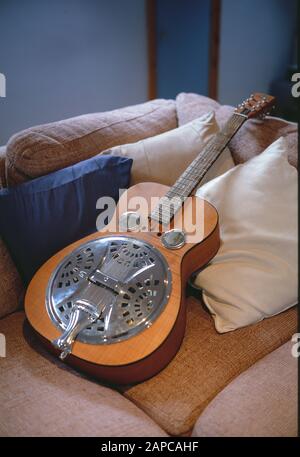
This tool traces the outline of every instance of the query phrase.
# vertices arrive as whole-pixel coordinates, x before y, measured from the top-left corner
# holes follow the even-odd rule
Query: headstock
[[[256,118],[254,117],[264,118],[265,116],[270,114],[270,110],[274,107],[275,101],[275,97],[266,94],[260,93],[253,93],[249,98],[244,101],[236,108],[235,112],[244,115],[248,118]]]

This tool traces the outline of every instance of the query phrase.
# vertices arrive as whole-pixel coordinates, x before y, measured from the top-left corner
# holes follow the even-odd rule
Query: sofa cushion
[[[221,243],[219,251],[207,266],[200,271],[195,280],[196,285],[203,289],[203,300],[213,316],[217,331],[223,333],[253,323],[281,312],[296,304],[298,299],[298,260],[297,256],[298,236],[298,206],[297,201],[298,181],[297,170],[287,161],[288,147],[283,136],[273,143],[261,154],[204,185],[197,191],[196,195],[208,201],[217,209],[219,215]]]
[[[268,117],[263,121],[255,119],[249,120],[244,124],[231,141],[229,145],[233,158],[236,164],[243,163],[256,155],[260,153],[281,136],[285,136],[289,146],[289,154],[288,158],[291,165],[298,167],[298,131],[297,124],[273,117]],[[211,99],[197,94],[189,93],[180,93],[176,99],[176,104],[178,124],[182,125],[200,116],[204,113],[213,109],[215,112],[217,121],[221,129],[233,113],[234,108],[226,105],[222,105]]]
[[[31,346],[36,346],[36,339],[28,328],[28,324],[24,324],[24,314],[19,312],[0,320],[0,333],[4,334],[6,338],[7,351],[6,358],[0,358],[0,402],[1,406],[0,423],[0,436],[70,436],[121,437],[136,436],[149,437],[154,436],[161,437],[167,435],[153,421],[134,405],[123,397],[119,393],[81,376],[56,359],[50,356],[41,348],[37,351]]]
[[[120,189],[126,189],[129,184],[132,160],[124,157],[116,157],[107,155],[92,158],[63,169],[12,188],[0,189],[0,212],[2,216],[0,220],[0,233],[8,248],[24,281],[28,282],[39,267],[54,254],[68,245],[96,231],[96,223],[98,214],[97,205],[98,198],[109,197],[117,201]]]
[[[134,143],[116,146],[103,152],[104,153],[128,157],[133,159],[133,163],[131,175],[131,185],[143,182],[157,182],[162,184],[171,186],[195,158],[202,151],[205,146],[219,130],[213,111],[211,111],[182,126],[152,137]],[[202,180],[201,184],[217,176],[234,167],[234,163],[228,148],[226,148]]]
[[[10,255],[6,246],[0,237],[0,303],[0,319],[6,315],[15,311],[20,307],[21,303],[21,298],[24,291],[24,287],[20,276]]]
[[[278,315],[250,326],[225,334],[218,334],[215,330],[213,320],[209,314],[195,298],[188,298],[186,333],[181,348],[175,357],[163,371],[151,379],[138,385],[127,387],[124,391],[125,396],[140,407],[171,435],[178,435],[187,434],[193,427],[197,419],[203,410],[220,391],[236,377],[260,359],[290,339],[297,330],[297,311],[295,307]]]
[[[44,125],[36,126],[17,133],[10,139],[7,145],[6,172],[7,184],[11,186],[46,174],[89,158],[108,148],[118,145],[132,142],[158,134],[177,127],[177,122],[175,104],[174,100],[162,100],[158,99],[146,103],[102,113],[88,114]]]
[[[298,384],[297,369],[297,358],[293,357],[291,353],[292,342],[288,342],[259,361],[229,384],[225,389],[216,396],[203,412],[197,422],[193,431],[193,436],[198,437],[296,437],[298,430],[298,407],[297,388]]]

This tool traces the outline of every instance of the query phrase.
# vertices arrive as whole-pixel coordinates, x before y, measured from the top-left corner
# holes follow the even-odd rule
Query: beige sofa
[[[186,333],[181,349],[167,368],[150,380],[134,386],[118,387],[105,386],[75,371],[46,352],[30,329],[22,309],[23,286],[17,271],[4,243],[0,239],[0,332],[6,336],[7,355],[0,359],[0,436],[141,436],[145,437],[184,436],[297,436],[297,361],[291,354],[291,337],[297,330],[297,313],[295,308],[246,328],[221,335],[216,333],[212,320],[197,298],[189,297]],[[93,156],[110,147],[148,137],[177,127],[211,110],[215,110],[217,120],[221,127],[232,112],[232,108],[195,94],[180,94],[176,100],[158,100],[105,113],[91,114],[29,129],[14,135],[4,147],[0,148],[0,174],[1,186],[11,186],[64,167]],[[290,163],[297,167],[297,126],[282,120],[269,118],[264,122],[248,121],[233,140],[230,147],[234,161],[239,164],[259,153],[279,136],[286,135],[290,145]]]

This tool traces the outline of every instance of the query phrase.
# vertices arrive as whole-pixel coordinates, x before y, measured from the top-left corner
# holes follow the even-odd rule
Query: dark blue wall
[[[272,81],[284,77],[286,73],[288,64],[292,62],[293,43],[295,39],[296,23],[296,0],[221,0],[219,82],[219,102],[234,105],[254,91],[268,92]],[[210,21],[211,0],[157,0],[157,53],[158,97],[175,97],[177,93],[183,91],[200,93],[208,96],[209,60]]]
[[[157,85],[159,97],[174,98],[180,91],[191,92],[197,92],[203,94],[208,94],[209,43],[210,23],[209,19],[210,15],[210,0],[157,0],[157,72],[158,76]]]
[[[0,98],[0,145],[5,143],[11,134],[27,127],[85,113],[106,110],[145,101],[147,97],[147,42],[145,0],[0,0],[0,73],[6,74],[7,90],[7,98]]]
[[[219,100],[223,103],[234,105],[254,91],[269,92],[271,82],[286,76],[288,64],[293,63],[293,47],[297,23],[296,6],[297,0],[222,0],[220,54],[219,77]]]
[[[147,37],[145,0],[0,0],[0,73],[6,74],[7,86],[7,98],[0,98],[0,145],[5,143],[11,134],[30,126],[89,112],[102,111],[145,101],[147,97]],[[291,59],[292,44],[296,25],[295,0],[222,0],[219,87],[219,99],[222,103],[235,104],[253,91],[268,91],[272,80],[282,77]],[[210,0],[157,0],[157,49],[158,97],[173,98],[181,91],[208,94]]]

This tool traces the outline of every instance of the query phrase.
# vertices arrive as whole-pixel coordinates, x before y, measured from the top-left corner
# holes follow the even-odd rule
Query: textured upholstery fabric
[[[79,375],[66,366],[47,354],[42,349],[38,352],[32,349],[35,340],[26,323],[23,329],[24,314],[19,312],[0,320],[0,332],[6,336],[7,350],[6,358],[0,358],[0,436],[100,436],[105,437],[126,436],[167,436],[156,424],[134,405],[116,392]]]
[[[78,376],[48,356],[35,353],[24,341],[21,332],[23,317],[19,312],[0,321],[0,331],[8,335],[8,352],[13,347],[14,357],[0,360],[0,434],[13,435],[44,435],[46,427],[48,434],[57,435],[100,434],[110,436],[118,432],[126,436],[133,434],[147,436],[163,433],[135,408],[119,396],[111,396],[111,391]],[[296,330],[296,308],[252,326],[224,335],[217,334],[210,316],[195,299],[189,299],[187,331],[182,347],[176,357],[163,372],[147,382],[126,389],[125,394],[172,434],[186,434],[192,429],[199,415],[214,397],[237,376],[257,361],[287,341]],[[221,127],[233,111],[231,107],[221,106],[213,100],[193,94],[180,94],[176,99],[177,112],[173,101],[156,101],[107,113],[93,114],[30,129],[14,136],[9,143],[9,156],[5,167],[10,186],[83,160],[115,145],[136,141],[177,127],[177,116],[180,126],[213,109]],[[291,143],[290,161],[296,164],[296,134],[295,125],[272,119],[265,121],[262,127],[251,121],[244,125],[231,144],[231,149],[236,162],[242,162],[262,151],[279,136],[286,135]],[[16,307],[14,299],[19,295],[17,282],[10,291],[16,272],[10,260],[2,262],[2,256],[8,255],[0,240],[0,311],[11,302],[6,312],[12,312]],[[67,411],[67,420],[60,415]],[[3,283],[3,272],[8,275]],[[13,300],[7,300],[11,293]],[[80,417],[85,418],[80,425]]]
[[[0,318],[18,309],[20,305],[22,295],[24,290],[20,276],[3,240],[0,237]],[[0,189],[6,186],[5,169],[6,150],[6,146],[0,146]]]
[[[5,169],[6,151],[6,146],[1,146],[0,149],[0,188],[6,186]]]
[[[289,147],[289,161],[293,166],[297,167],[298,163],[298,133],[297,124],[288,122],[276,118],[268,117],[263,122],[258,120],[249,120],[244,124],[236,135],[231,141],[229,145],[234,160],[236,164],[242,163],[260,153],[281,136],[286,136]],[[204,113],[211,110],[215,110],[217,122],[221,128],[233,113],[233,108],[225,105],[221,106],[215,101],[211,99],[197,94],[181,93],[176,97],[176,103],[178,122],[179,126],[184,124],[200,116]]]
[[[19,308],[21,303],[21,299],[24,289],[20,276],[2,239],[0,237],[0,318],[6,315],[15,311]]]
[[[193,436],[205,437],[297,437],[297,385],[298,381],[297,372],[297,359],[291,355],[291,342],[288,342],[255,364],[229,384],[225,389],[216,396],[204,411],[198,420],[193,431]]]
[[[162,184],[171,186],[195,158],[199,153],[219,130],[213,110],[189,123],[182,126],[152,137],[129,144],[117,146],[106,151],[103,153],[132,158],[133,162],[131,173],[131,185],[143,182],[157,182]],[[234,167],[234,163],[228,148],[226,148],[221,155],[212,166],[201,182],[208,181]]]
[[[201,307],[200,302],[193,298],[188,298],[188,307],[186,332],[182,346],[176,356],[163,371],[151,379],[138,385],[129,387],[123,391],[125,396],[134,402],[171,435],[187,434],[193,427],[197,419],[203,410],[218,393],[237,376],[263,357],[290,339],[297,328],[297,311],[295,307],[283,313],[253,325],[225,334],[218,334],[215,330],[213,321],[210,315]]]
[[[155,100],[146,103],[103,113],[89,114],[61,121],[35,127],[19,132],[10,139],[7,145],[6,172],[7,185],[14,185],[25,181],[74,164],[78,162],[89,158],[108,148],[121,144],[132,142],[158,134],[176,127],[177,123],[175,104],[174,100]]]

